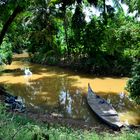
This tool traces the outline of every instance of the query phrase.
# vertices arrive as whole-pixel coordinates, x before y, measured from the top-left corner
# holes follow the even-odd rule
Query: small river
[[[86,101],[87,86],[89,82],[94,91],[99,95],[111,102],[115,109],[118,111],[121,121],[127,123],[134,125],[140,125],[140,106],[136,105],[131,101],[127,98],[127,94],[124,89],[128,78],[106,77],[96,77],[92,75],[79,74],[79,73],[56,67],[44,66],[36,64],[32,64],[26,61],[27,57],[27,54],[21,54],[19,55],[15,55],[12,64],[4,67],[5,73],[0,74],[0,84],[4,84],[9,92],[14,95],[21,96],[27,107],[37,110],[44,113],[53,113],[58,114],[66,118],[70,118],[80,120],[82,120],[91,124],[99,124],[100,122],[96,116],[89,108]],[[24,67],[29,67],[32,72],[32,76],[24,76]],[[126,93],[124,98],[119,97],[121,92]]]

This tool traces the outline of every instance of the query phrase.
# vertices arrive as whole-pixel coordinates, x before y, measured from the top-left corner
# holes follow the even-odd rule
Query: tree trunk
[[[103,3],[104,13],[106,13],[106,7],[105,0],[103,0]]]
[[[103,0],[103,10],[104,8],[103,14],[104,20],[104,24],[107,25],[107,21],[106,8],[106,3],[105,5],[106,0]]]
[[[17,15],[19,13],[22,11],[21,7],[18,5],[14,10],[12,14],[8,19],[4,25],[0,34],[0,45],[1,45],[4,37],[7,31],[9,26],[10,26],[14,19]]]
[[[68,57],[70,53],[69,49],[68,36],[67,30],[67,26],[66,23],[67,25],[66,20],[66,15],[64,18],[64,25],[65,37],[67,49],[67,53]]]
[[[63,11],[64,17],[64,24],[63,22],[64,28],[65,38],[67,49],[66,48],[67,55],[68,57],[70,53],[69,46],[68,38],[67,27],[68,27],[67,24],[67,19],[66,12],[66,8],[65,6]]]

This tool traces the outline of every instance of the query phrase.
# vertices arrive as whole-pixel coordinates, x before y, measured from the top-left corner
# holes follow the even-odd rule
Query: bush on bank
[[[132,73],[132,78],[131,78],[128,80],[126,90],[130,93],[130,97],[135,100],[139,105],[140,103],[140,62],[138,62],[133,66]]]

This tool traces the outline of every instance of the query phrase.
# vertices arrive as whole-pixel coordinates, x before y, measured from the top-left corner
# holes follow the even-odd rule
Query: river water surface
[[[15,55],[12,64],[4,67],[5,73],[0,74],[0,84],[4,84],[9,92],[14,95],[21,96],[27,106],[33,109],[47,113],[53,113],[58,114],[66,118],[78,119],[87,122],[94,124],[98,124],[100,122],[94,113],[92,113],[88,106],[86,100],[87,86],[89,82],[94,91],[99,95],[103,97],[109,101],[114,107],[118,111],[121,121],[134,125],[140,125],[140,106],[136,105],[131,101],[127,98],[127,94],[124,89],[126,85],[128,78],[123,78],[101,77],[96,77],[92,75],[88,75],[81,74],[67,70],[56,67],[45,66],[34,64],[29,63],[25,61],[27,56],[28,55],[24,54],[20,55]],[[32,76],[24,76],[24,67],[29,67],[32,72]],[[124,97],[119,96],[121,92],[125,93]]]

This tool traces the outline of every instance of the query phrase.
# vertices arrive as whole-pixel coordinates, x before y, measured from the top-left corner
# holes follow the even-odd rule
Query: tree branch
[[[1,45],[4,37],[9,27],[17,15],[18,14],[22,11],[22,8],[18,5],[14,10],[12,14],[8,19],[4,25],[0,34],[0,45]]]

